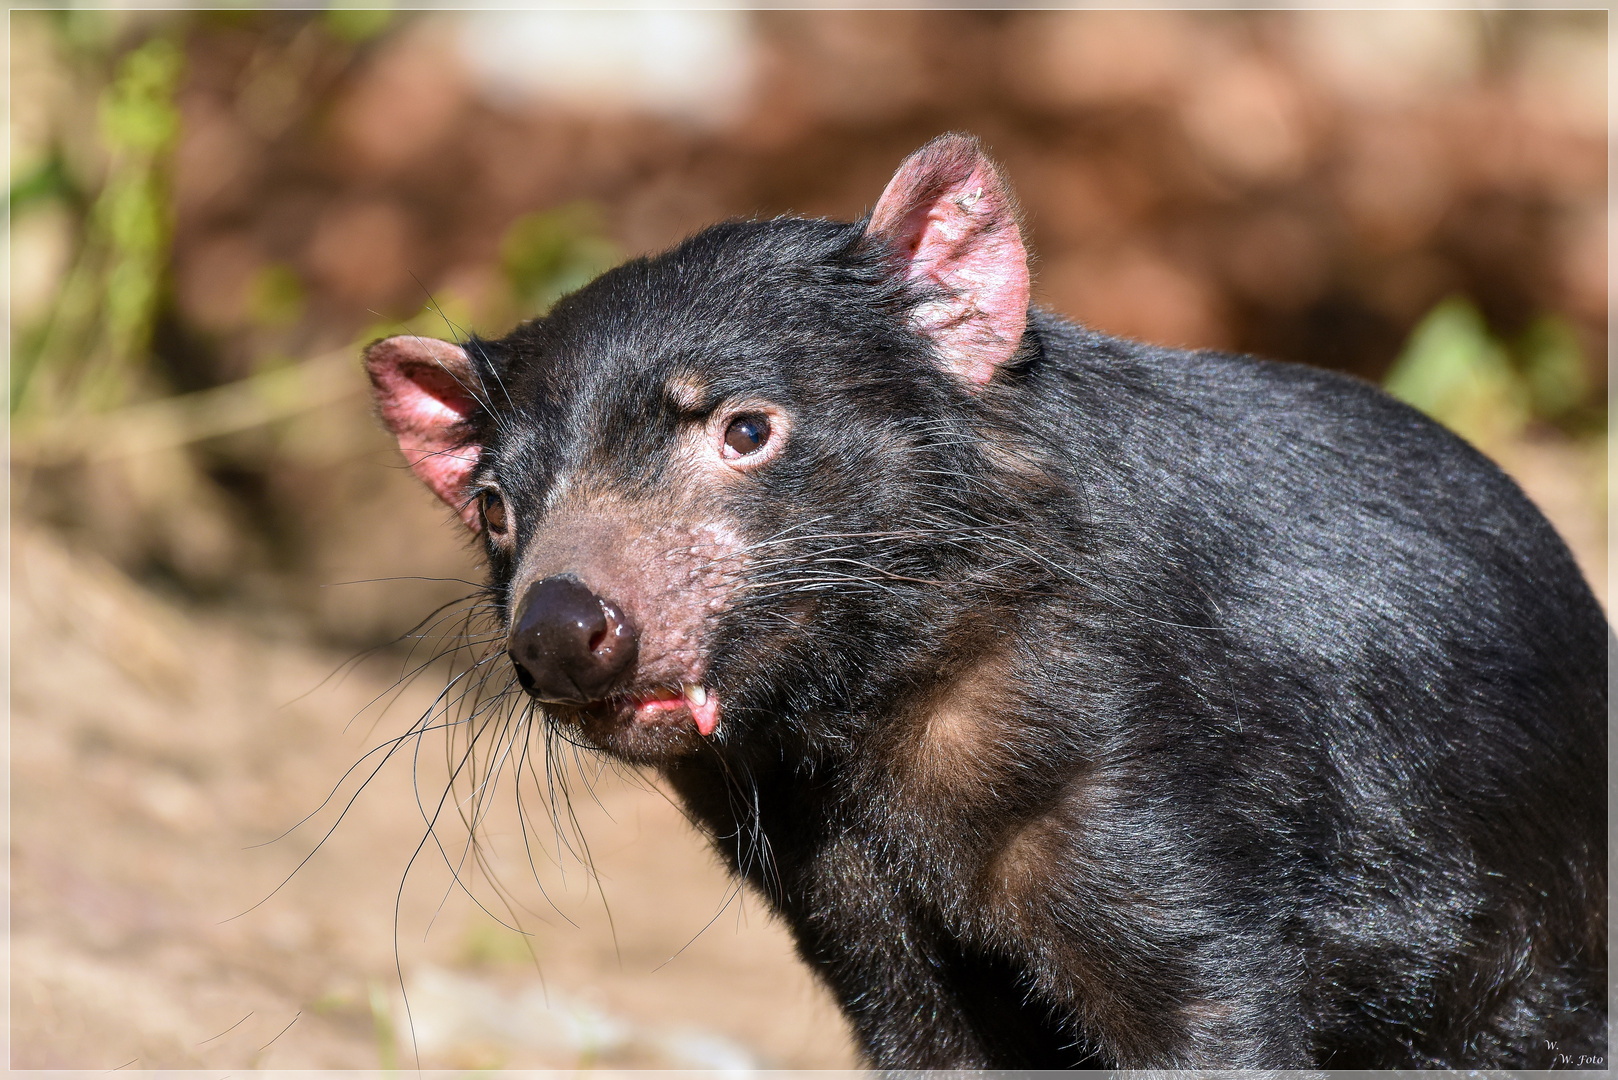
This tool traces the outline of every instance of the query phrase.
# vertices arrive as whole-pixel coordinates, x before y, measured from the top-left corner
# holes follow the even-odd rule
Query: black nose
[[[554,576],[530,585],[517,607],[508,640],[508,651],[522,686],[532,696],[545,702],[581,704],[602,699],[619,675],[633,666],[638,646],[637,633],[622,612],[571,576]]]

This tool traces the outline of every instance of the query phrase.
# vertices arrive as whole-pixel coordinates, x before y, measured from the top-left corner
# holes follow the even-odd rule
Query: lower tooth
[[[707,693],[705,687],[694,684],[686,684],[683,688],[683,696],[693,705],[699,707],[706,703]]]

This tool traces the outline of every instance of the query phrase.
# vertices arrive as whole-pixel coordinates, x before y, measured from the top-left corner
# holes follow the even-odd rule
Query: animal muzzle
[[[508,653],[514,665],[519,683],[531,696],[545,703],[584,704],[606,698],[620,677],[633,670],[638,651],[638,632],[621,610],[570,575],[556,575],[530,585],[516,608],[508,638]]]

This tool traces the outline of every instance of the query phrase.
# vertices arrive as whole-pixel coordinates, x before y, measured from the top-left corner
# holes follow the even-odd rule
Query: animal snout
[[[523,688],[538,701],[581,704],[603,699],[619,676],[632,668],[638,651],[638,633],[621,610],[569,574],[542,579],[529,586],[517,606],[508,639],[508,652]]]

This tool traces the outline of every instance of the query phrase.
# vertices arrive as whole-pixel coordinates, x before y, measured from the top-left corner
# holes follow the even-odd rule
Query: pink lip
[[[649,720],[652,714],[683,709],[689,710],[700,733],[704,736],[712,735],[718,724],[719,705],[717,698],[710,693],[702,706],[695,706],[680,693],[667,691],[658,691],[634,698],[636,721]]]

